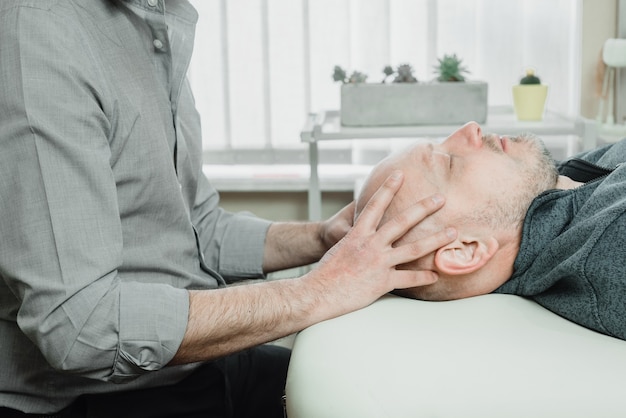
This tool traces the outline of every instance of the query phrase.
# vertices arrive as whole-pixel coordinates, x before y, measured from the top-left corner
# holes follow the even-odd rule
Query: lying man
[[[596,331],[626,340],[626,164],[626,141],[581,154],[557,166],[539,140],[530,135],[516,138],[482,134],[480,126],[472,122],[458,130],[440,144],[418,144],[405,152],[390,156],[377,166],[367,180],[357,203],[357,214],[374,190],[392,169],[402,169],[407,178],[381,222],[411,206],[428,193],[438,190],[446,196],[446,207],[410,232],[397,243],[417,240],[440,225],[457,227],[457,240],[401,268],[431,269],[439,274],[439,280],[433,284],[397,291],[400,295],[427,300],[450,300],[494,292],[512,294],[529,297],[548,309],[572,321]]]

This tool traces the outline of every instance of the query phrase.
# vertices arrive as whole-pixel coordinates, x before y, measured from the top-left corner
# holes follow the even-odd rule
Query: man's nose
[[[477,123],[472,121],[465,124],[462,129],[464,133],[464,135],[467,139],[469,144],[473,146],[482,146],[483,143],[482,138],[482,131],[480,125]]]

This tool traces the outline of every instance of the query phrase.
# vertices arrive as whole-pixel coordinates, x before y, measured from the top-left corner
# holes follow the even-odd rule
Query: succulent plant
[[[526,75],[520,79],[520,84],[524,85],[541,84],[541,82],[539,78],[534,74],[534,70],[532,69],[527,69],[526,71]]]
[[[466,67],[462,65],[462,60],[455,55],[446,55],[438,59],[439,64],[433,68],[438,75],[437,81],[454,81],[461,82],[465,81],[463,73],[469,73]],[[393,76],[393,83],[417,83],[418,81],[414,74],[414,69],[410,64],[406,63],[397,66],[395,69],[388,65],[383,68],[384,77],[381,82],[386,83],[389,78]],[[368,75],[355,70],[349,77],[347,72],[341,66],[334,66],[333,81],[344,83],[362,83],[366,82]]]
[[[393,80],[394,83],[414,83],[418,82],[417,78],[413,74],[413,67],[409,64],[400,64],[395,70],[390,66],[384,66],[383,73],[385,76],[381,83],[385,83],[390,76],[396,74]]]
[[[414,83],[418,80],[414,77],[413,72],[414,71],[411,65],[407,64],[403,64],[398,66],[396,72],[397,74],[394,80],[394,83]]]
[[[368,76],[365,74],[358,71],[354,71],[350,76],[348,80],[349,83],[365,83]]]
[[[347,74],[345,70],[339,66],[335,66],[334,69],[333,76],[332,76],[334,81],[337,82],[347,83]]]
[[[367,80],[367,75],[361,72],[355,71],[349,76],[348,76],[346,71],[340,66],[334,66],[333,77],[334,82],[341,82],[345,84],[348,83],[363,83]]]
[[[413,67],[408,64],[402,64],[395,69],[390,66],[385,66],[383,72],[385,76],[381,83],[385,83],[387,79],[395,74],[393,81],[395,83],[414,83],[418,81],[416,77],[413,74]],[[340,82],[345,84],[350,83],[362,83],[366,82],[368,76],[360,71],[354,71],[349,77],[346,72],[341,66],[334,66],[333,79],[336,82]]]
[[[464,73],[470,73],[462,64],[462,59],[458,58],[455,53],[452,55],[444,55],[443,58],[438,58],[439,64],[434,67],[435,73],[438,74],[437,80],[444,82],[461,82],[465,81]]]
[[[383,73],[385,76],[382,81],[382,83],[385,83],[388,77],[389,77],[395,73],[395,70],[390,66],[388,65],[383,68]]]

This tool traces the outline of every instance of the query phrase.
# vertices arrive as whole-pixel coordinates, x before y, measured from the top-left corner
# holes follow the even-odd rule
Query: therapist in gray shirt
[[[232,214],[220,209],[218,195],[202,174],[200,123],[185,76],[192,49],[196,12],[186,0],[1,0],[0,15],[0,416],[282,416],[281,400],[290,351],[261,345],[315,323],[364,307],[392,289],[429,284],[438,278],[432,271],[402,272],[394,268],[453,240],[456,231],[441,231],[418,243],[396,247],[391,245],[404,232],[444,204],[441,196],[424,199],[416,209],[377,229],[382,213],[403,180],[402,173],[389,177],[354,226],[352,204],[327,221],[316,223],[271,223],[246,214]],[[262,277],[267,272],[320,261],[316,268],[301,278],[230,287],[226,284],[241,279]]]

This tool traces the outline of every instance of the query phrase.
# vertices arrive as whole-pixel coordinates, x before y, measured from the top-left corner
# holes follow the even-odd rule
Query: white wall
[[[598,108],[598,99],[602,80],[598,76],[598,67],[601,57],[601,49],[606,39],[616,37],[617,31],[617,0],[583,0],[583,26],[582,47],[581,115],[590,118],[595,118]]]
[[[282,220],[307,220],[307,194],[302,192],[220,192],[222,206],[229,211],[249,211],[262,218],[279,221]],[[324,192],[322,198],[323,203],[322,212],[322,218],[326,219],[351,202],[353,193],[349,191],[344,192]]]
[[[598,100],[598,90],[597,71],[598,61],[603,43],[607,38],[616,37],[617,31],[617,8],[618,0],[583,0],[583,32],[581,50],[582,71],[581,90],[581,105],[580,112],[584,117],[594,118],[597,112]],[[302,192],[295,193],[229,192],[222,194],[222,206],[228,210],[248,210],[264,218],[275,220],[307,220],[307,194]],[[352,200],[352,192],[324,193],[322,213],[324,218],[328,217]]]

